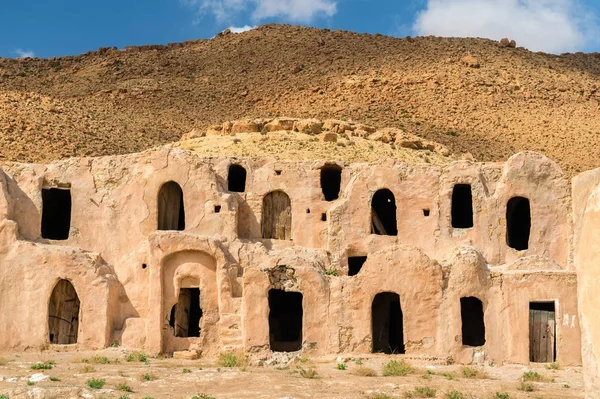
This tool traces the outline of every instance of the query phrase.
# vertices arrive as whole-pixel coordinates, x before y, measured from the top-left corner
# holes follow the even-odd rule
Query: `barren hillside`
[[[469,152],[478,160],[499,160],[525,149],[541,151],[557,161],[570,174],[600,166],[600,54],[570,54],[558,56],[499,46],[497,42],[483,39],[415,38],[397,38],[279,25],[268,25],[245,33],[220,35],[212,40],[200,40],[166,46],[147,46],[122,50],[104,49],[79,56],[48,59],[0,60],[0,152],[4,159],[24,161],[43,161],[70,156],[127,153],[175,140],[195,127],[201,130],[224,121],[249,117],[287,116],[347,119],[380,127],[395,127],[443,144],[455,153]],[[479,68],[462,61],[465,56],[475,58]]]

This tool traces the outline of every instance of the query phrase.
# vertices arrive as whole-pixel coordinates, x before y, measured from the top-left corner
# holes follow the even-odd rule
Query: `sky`
[[[104,47],[123,47],[131,45],[159,44],[211,37],[228,28],[238,32],[267,23],[285,23],[369,33],[377,33],[398,37],[424,35],[469,37],[483,37],[498,40],[505,37],[516,40],[518,45],[532,50],[556,53],[583,51],[588,52],[600,51],[600,0],[85,0],[4,0],[0,10],[0,57],[49,57],[78,54]]]

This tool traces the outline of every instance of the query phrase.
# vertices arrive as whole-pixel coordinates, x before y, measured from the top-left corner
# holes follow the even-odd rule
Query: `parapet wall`
[[[99,348],[115,343],[156,353],[190,350],[209,356],[224,350],[240,350],[267,357],[271,350],[302,350],[313,354],[383,351],[452,358],[460,362],[529,363],[532,355],[530,327],[531,303],[552,303],[555,320],[555,359],[565,366],[581,363],[576,279],[572,246],[571,190],[569,182],[555,163],[536,153],[518,153],[503,164],[461,161],[445,166],[403,164],[389,159],[376,164],[345,164],[324,161],[282,162],[271,159],[200,158],[182,149],[161,149],[123,156],[66,160],[47,165],[4,164],[0,192],[0,315],[0,348],[46,347],[52,342],[50,298],[59,279],[71,281],[81,303],[76,330],[76,347]],[[67,240],[42,238],[43,219],[60,215],[44,198],[49,188],[69,189],[71,204]],[[525,251],[509,247],[507,235],[507,205],[515,197],[529,200],[530,225]],[[175,306],[181,306],[183,293],[198,295],[201,312],[199,337],[175,336],[193,326],[180,326]],[[476,298],[482,308],[485,333],[480,344],[465,345],[466,311],[461,299]],[[453,227],[454,186],[471,186],[472,227]],[[322,168],[341,172],[337,198],[329,201],[324,196]],[[230,165],[241,165],[246,173],[243,192],[229,191]],[[160,189],[173,181],[171,193],[182,192],[182,202]],[[174,222],[167,230],[158,230],[159,219]],[[298,342],[288,336],[296,329],[300,330]],[[380,314],[398,313],[398,320]]]

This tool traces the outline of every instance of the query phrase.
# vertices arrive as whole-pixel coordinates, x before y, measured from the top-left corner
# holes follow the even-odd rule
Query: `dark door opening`
[[[456,184],[453,189],[452,198],[452,207],[451,211],[452,227],[455,228],[473,228],[473,215],[472,192],[471,184]]]
[[[478,298],[472,297],[464,297],[460,299],[461,309],[462,333],[462,344],[468,346],[483,346],[485,343],[485,330],[483,306],[482,302]]]
[[[266,239],[291,240],[291,225],[292,221],[291,202],[287,194],[282,191],[273,191],[265,196],[263,200],[262,227],[262,237]]]
[[[341,181],[342,169],[340,166],[333,164],[327,164],[321,168],[320,180],[322,191],[326,201],[333,201],[339,198],[339,195],[341,187]]]
[[[530,335],[530,362],[543,363],[554,362],[556,358],[556,334],[555,311],[555,306],[554,302],[532,302],[529,306],[529,311],[530,321],[529,325]]]
[[[202,311],[200,307],[200,292],[199,288],[182,288],[180,291],[178,301],[171,309],[169,325],[173,328],[173,332],[176,337],[200,337],[200,322],[202,315]]]
[[[181,187],[175,182],[171,181],[162,185],[158,195],[158,230],[174,230],[183,231],[185,228],[185,216],[183,194]]]
[[[272,351],[279,352],[291,352],[300,350],[302,347],[303,310],[302,303],[303,297],[301,293],[295,292],[286,292],[281,290],[271,289],[268,296],[270,310],[269,315],[270,345]]]
[[[67,280],[60,280],[54,288],[49,302],[48,313],[49,339],[52,344],[61,344],[65,345],[77,343],[78,336],[80,301],[73,285]]]
[[[508,201],[506,213],[507,233],[507,242],[508,246],[519,251],[528,249],[528,245],[531,227],[530,201],[526,198],[520,197],[514,197]]]
[[[388,292],[376,294],[372,304],[372,349],[373,353],[399,354],[405,354],[403,327],[403,316],[401,307],[399,294]]]
[[[228,190],[231,192],[245,192],[246,179],[247,173],[245,168],[240,165],[236,164],[232,164],[229,168],[228,177]]]
[[[377,191],[373,197],[371,207],[371,234],[384,235],[397,236],[396,204],[394,195],[389,189],[382,189]]]
[[[350,256],[352,257],[348,257],[348,276],[354,276],[358,274],[363,266],[367,259],[367,256]]]
[[[42,223],[41,230],[43,238],[55,240],[66,240],[69,236],[71,217],[71,205],[72,207],[70,189],[48,188],[42,190]]]

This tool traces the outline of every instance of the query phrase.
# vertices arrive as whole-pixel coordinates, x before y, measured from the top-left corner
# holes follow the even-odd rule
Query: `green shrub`
[[[404,396],[407,398],[435,398],[436,394],[436,390],[432,388],[428,387],[417,387],[411,391],[405,392]]]
[[[494,398],[497,399],[509,399],[509,394],[504,392],[503,393],[497,392],[496,391]]]
[[[61,380],[59,378],[55,377],[50,377],[50,381],[55,382],[60,382]]]
[[[147,363],[148,361],[148,357],[145,353],[137,351],[131,353],[126,357],[126,361],[129,362],[135,361]]]
[[[336,370],[341,370],[343,371],[347,369],[347,368],[346,364],[342,363],[338,363],[340,364],[337,364],[336,368],[338,369]]]
[[[87,386],[92,389],[102,389],[106,383],[104,379],[97,379],[93,378],[87,380]]]
[[[453,390],[446,393],[446,398],[449,399],[464,399],[466,398],[464,394],[462,392],[455,390]]]
[[[315,368],[311,367],[307,369],[301,368],[300,369],[300,375],[304,378],[313,379],[318,377],[318,374]]]
[[[152,381],[158,378],[154,375],[149,373],[146,373],[142,375],[141,378],[142,381]]]
[[[192,397],[191,399],[216,399],[215,397],[207,395],[202,393],[203,394],[199,394]]]
[[[246,362],[245,359],[241,359],[235,354],[231,352],[227,352],[223,353],[220,353],[219,356],[218,364],[223,367],[229,367],[227,368],[236,367],[244,367]]]
[[[53,368],[54,362],[55,361],[46,361],[44,362],[39,362],[32,365],[31,368],[33,370],[49,370]]]
[[[187,373],[191,373],[191,370],[187,368],[184,368],[182,371],[182,373],[186,374]]]
[[[331,268],[332,269],[327,269],[325,272],[326,275],[331,276],[337,276],[339,275],[337,271],[335,269]]]
[[[352,373],[357,376],[373,377],[377,376],[377,375],[376,371],[372,369],[367,367],[362,366],[357,368]]]
[[[8,395],[2,394],[0,394],[0,399],[9,399]]]
[[[118,399],[130,399],[129,396],[124,395],[122,395],[118,397],[120,398]]]
[[[462,367],[461,371],[464,377],[473,379],[474,378],[479,378],[483,377],[483,375],[481,371],[477,369],[469,367]]]
[[[528,371],[523,373],[523,380],[526,381],[539,381],[543,380],[543,378],[538,372],[532,371]]]
[[[132,388],[128,385],[124,383],[120,383],[118,384],[117,385],[117,389],[121,391],[128,392],[132,392]]]
[[[560,369],[560,365],[558,363],[554,362],[551,363],[545,366],[546,369],[555,370],[556,370]]]
[[[521,381],[520,385],[517,388],[518,390],[526,392],[532,392],[534,389],[533,384]]]
[[[392,360],[385,365],[383,369],[383,376],[405,376],[413,371],[412,367],[406,361],[402,359],[403,360]]]

